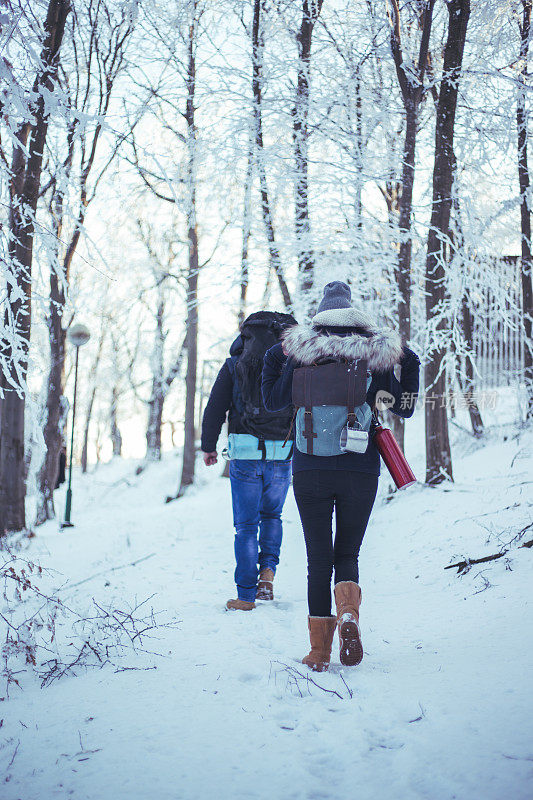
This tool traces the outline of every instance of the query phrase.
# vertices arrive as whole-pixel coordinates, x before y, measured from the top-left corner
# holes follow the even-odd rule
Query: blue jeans
[[[234,524],[236,530],[235,541],[235,556],[236,560],[235,581],[237,585],[238,598],[247,601],[255,601],[258,576],[258,571],[269,568],[275,572],[278,564],[282,537],[281,513],[290,483],[291,465],[290,461],[235,460],[230,462],[230,471]]]

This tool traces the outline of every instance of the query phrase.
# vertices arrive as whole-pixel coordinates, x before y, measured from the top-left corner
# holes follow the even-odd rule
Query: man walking
[[[297,322],[291,315],[275,312],[259,312],[249,316],[242,324],[240,334],[230,347],[230,356],[224,363],[213,386],[203,417],[201,445],[206,466],[215,465],[218,459],[216,449],[222,426],[228,415],[228,445],[226,454],[230,461],[230,475],[235,532],[235,545],[237,598],[228,600],[226,607],[232,610],[251,610],[255,608],[255,600],[273,600],[273,579],[279,560],[282,537],[281,514],[290,483],[292,447],[292,440],[287,438],[291,427],[292,408],[277,412],[268,412],[263,405],[261,390],[261,378],[264,355],[268,349],[280,341],[281,333]]]

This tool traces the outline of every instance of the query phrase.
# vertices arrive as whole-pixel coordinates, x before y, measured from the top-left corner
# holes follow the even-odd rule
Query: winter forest
[[[417,798],[532,797],[531,700],[522,678],[533,665],[529,632],[533,413],[531,122],[532,0],[0,0],[0,628],[0,795],[6,798],[204,798],[215,792],[222,798]],[[228,466],[205,467],[200,446],[201,422],[213,384],[244,319],[261,310],[291,313],[299,323],[312,318],[330,281],[348,283],[353,305],[398,334],[420,358],[420,386],[413,418],[382,414],[419,480],[404,492],[396,492],[385,467],[360,558],[365,659],[358,669],[343,669],[334,653],[329,671],[317,676],[300,662],[306,645],[306,547],[291,489],[283,515],[284,533],[273,603],[258,604],[252,615],[225,612],[224,603],[233,586],[233,524]]]

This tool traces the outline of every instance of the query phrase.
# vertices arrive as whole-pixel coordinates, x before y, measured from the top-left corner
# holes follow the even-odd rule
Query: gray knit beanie
[[[327,284],[324,288],[323,292],[323,297],[317,310],[317,314],[325,311],[329,311],[335,309],[340,309],[351,308],[351,289],[346,283],[339,281],[334,281]]]
[[[351,289],[346,283],[339,281],[334,281],[327,284],[324,288],[324,293],[316,314],[311,321],[314,326],[353,327],[362,327],[369,330],[375,328],[375,321],[361,310],[353,308],[351,304]]]

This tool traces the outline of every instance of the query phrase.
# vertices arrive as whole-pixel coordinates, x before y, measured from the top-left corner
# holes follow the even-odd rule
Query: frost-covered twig
[[[350,699],[354,698],[353,697],[353,692],[346,682],[346,681],[341,671],[340,676],[340,677],[344,684],[349,694]]]
[[[79,668],[102,667],[109,663],[119,671],[144,667],[124,666],[119,662],[127,654],[163,656],[160,654],[143,646],[146,639],[152,638],[157,629],[176,626],[176,621],[165,622],[160,620],[160,613],[151,608],[140,611],[152,599],[153,595],[129,607],[106,606],[93,598],[91,614],[83,613],[66,605],[54,593],[48,594],[35,584],[35,580],[49,577],[47,570],[10,553],[0,568],[0,582],[3,578],[3,598],[5,605],[0,616],[5,625],[5,639],[2,649],[3,667],[2,674],[6,682],[6,697],[12,684],[21,688],[18,674],[31,669],[40,678],[43,688],[66,675],[74,675]],[[21,670],[14,669],[22,658],[24,666]],[[37,610],[32,603],[36,598],[40,602]]]
[[[311,684],[328,694],[336,695],[340,699],[344,699],[342,695],[337,691],[323,686],[316,681],[309,675],[304,674],[294,667],[277,660],[270,663],[272,664],[278,664],[283,668],[277,671],[288,674],[288,686],[293,681],[302,697],[303,695],[298,682],[300,679],[305,681],[308,694],[311,694],[309,687],[309,684]]]

